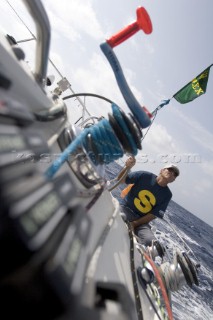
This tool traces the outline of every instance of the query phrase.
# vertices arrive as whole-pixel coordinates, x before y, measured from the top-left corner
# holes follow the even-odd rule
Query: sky
[[[139,1],[135,0],[83,0],[42,0],[48,13],[52,29],[50,58],[61,72],[69,81],[75,92],[88,92],[102,95],[115,102],[125,112],[130,112],[119,90],[111,68],[100,49],[100,45],[106,39],[136,19],[136,7],[143,6],[149,14],[153,25],[153,31],[149,36],[140,31],[129,39],[114,49],[130,87],[140,104],[152,111],[165,99],[169,99],[180,89],[205,69],[213,63],[213,47],[211,30],[213,30],[213,0],[181,0],[177,1],[169,0],[154,1],[150,0]],[[142,150],[136,156],[137,163],[134,169],[150,171],[157,174],[165,164],[170,163],[178,165],[181,173],[174,183],[169,186],[173,194],[173,200],[198,217],[213,226],[212,194],[213,186],[213,128],[212,124],[213,114],[212,102],[213,98],[213,73],[211,69],[206,94],[187,104],[180,104],[173,98],[169,104],[159,111],[142,144]],[[0,2],[1,29],[14,37],[17,41],[31,38],[30,33],[15,14],[6,0]],[[106,116],[111,110],[110,104],[91,98],[86,100],[86,105],[90,113],[97,116]],[[36,34],[34,25],[21,0],[9,0],[11,4],[31,31]],[[71,100],[68,104],[69,114],[71,122],[75,122],[80,116],[81,108],[78,101]],[[26,60],[33,64],[35,44],[31,41],[21,44],[26,54]],[[48,74],[53,74],[55,69],[49,64]],[[53,89],[61,78],[57,74]],[[64,96],[72,93],[67,91]]]

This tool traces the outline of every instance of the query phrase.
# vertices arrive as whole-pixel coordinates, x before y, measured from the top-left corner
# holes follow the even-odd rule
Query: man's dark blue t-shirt
[[[125,181],[128,184],[134,184],[134,185],[129,192],[125,198],[120,201],[120,204],[128,207],[134,212],[142,216],[150,212],[151,213],[158,217],[162,217],[161,216],[158,211],[165,211],[171,198],[172,198],[172,194],[170,190],[167,186],[163,187],[158,184],[156,180],[157,176],[149,172],[141,171],[136,171],[138,172],[129,173]]]

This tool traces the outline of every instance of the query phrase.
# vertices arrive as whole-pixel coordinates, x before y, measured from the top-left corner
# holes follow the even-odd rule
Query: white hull
[[[49,319],[126,319],[131,320],[142,319],[146,320],[165,319],[160,310],[160,303],[156,296],[158,289],[153,283],[155,294],[151,293],[151,286],[141,286],[137,277],[137,268],[143,265],[145,259],[137,249],[135,240],[133,253],[130,249],[130,239],[127,227],[121,218],[119,204],[106,189],[101,191],[104,181],[86,158],[79,165],[78,160],[72,168],[66,161],[52,181],[45,181],[44,174],[54,159],[62,152],[58,138],[63,135],[63,130],[70,124],[66,113],[54,120],[44,122],[37,119],[31,124],[25,127],[12,120],[12,116],[0,116],[0,128],[6,131],[15,128],[20,136],[30,129],[40,134],[43,140],[47,145],[43,147],[46,156],[28,160],[29,151],[34,152],[33,148],[17,150],[14,154],[8,169],[6,162],[7,171],[14,173],[8,183],[7,174],[0,176],[3,206],[2,221],[6,222],[6,229],[11,223],[15,236],[14,246],[20,242],[20,250],[27,251],[27,255],[22,262],[22,257],[18,249],[14,253],[14,262],[7,255],[8,236],[0,234],[1,246],[4,250],[0,284],[0,291],[5,309],[9,308],[8,313],[10,317],[17,316],[28,319],[40,318]],[[42,82],[38,82],[23,61],[18,61],[13,52],[13,47],[9,44],[4,35],[0,35],[0,73],[6,77],[11,82],[9,87],[0,91],[2,101],[9,105],[19,101],[20,107],[24,105],[28,113],[43,112],[57,108],[66,108],[65,104],[60,98],[53,100],[50,94],[46,94]],[[54,201],[53,197],[45,210],[45,203],[35,212],[37,204],[36,199],[47,186],[54,189],[54,196],[64,192],[63,187],[67,186],[70,190],[70,196],[55,213],[48,211]],[[30,202],[35,203],[30,211],[32,221],[27,218],[19,223],[18,219],[26,214]],[[54,181],[63,176],[66,181],[62,181],[59,188],[55,189]],[[88,166],[94,179],[86,182],[83,180],[88,172]],[[2,159],[13,151],[13,147],[2,150]],[[25,238],[34,233],[33,228],[39,228],[39,233],[28,240]],[[41,184],[36,193],[32,187],[34,176],[36,181],[35,188]],[[25,171],[30,163],[31,180]],[[24,187],[27,195],[26,201],[20,202],[20,198],[26,197],[23,193]],[[16,163],[22,154],[23,166]],[[33,3],[35,7],[39,1],[26,1],[29,5]],[[4,290],[13,294],[3,295]],[[21,168],[23,175],[19,174]],[[11,202],[6,201],[11,198]],[[43,215],[39,216],[42,211]]]

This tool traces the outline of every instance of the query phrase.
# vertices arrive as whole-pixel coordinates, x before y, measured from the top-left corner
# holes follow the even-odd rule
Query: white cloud
[[[187,126],[187,128],[189,132],[189,136],[201,146],[212,152],[213,150],[213,142],[212,144],[213,138],[213,134],[200,125],[201,124],[197,121],[184,115],[180,110],[174,109],[173,110],[176,114],[182,120],[180,121],[184,121]]]
[[[56,65],[58,69],[63,74],[65,74],[65,69],[64,62],[62,58],[59,54],[55,52],[51,52],[50,58],[54,65]],[[56,73],[55,69],[49,61],[49,63],[48,73],[49,75],[52,71],[54,75]]]
[[[145,49],[147,50],[148,54],[153,54],[155,52],[155,48],[154,47],[146,37],[144,40],[143,38]]]
[[[130,87],[133,94],[140,104],[142,104],[142,100],[143,100],[141,89],[140,91],[131,83],[135,82],[136,76],[135,72],[132,71],[132,70],[125,68],[123,68],[123,71],[125,75],[125,77],[129,86]]]
[[[209,176],[211,176],[213,179],[213,161],[204,161],[206,162],[202,162],[200,165],[201,168],[203,172]]]
[[[163,154],[170,153],[168,154],[177,152],[177,147],[173,138],[168,132],[166,128],[162,125],[153,123],[152,126],[144,140],[144,149],[148,150],[153,153],[160,154],[165,153]]]
[[[22,2],[12,1],[10,1],[11,5],[10,7],[6,2],[5,2],[0,1],[1,19],[1,28],[5,33],[9,34],[14,37],[17,41],[32,38],[32,36],[28,30],[27,31],[26,25],[35,35],[35,27],[29,14],[26,8]],[[11,7],[12,6],[17,13],[18,13],[19,17],[18,17]],[[23,21],[23,22],[18,18],[20,17]],[[24,24],[25,22],[26,26]]]
[[[82,67],[78,68],[75,72],[75,80],[81,84],[82,89],[86,92],[90,92],[98,94],[103,95],[116,103],[126,112],[131,112],[127,107],[125,102],[120,92],[117,84],[112,70],[108,63],[103,56],[96,53],[94,53],[86,68]],[[140,91],[131,83],[134,78],[134,73],[126,68],[124,71],[128,83],[133,93],[140,102],[142,99]]]
[[[78,82],[81,83],[82,88],[88,91],[97,93],[101,93],[113,100],[113,97],[116,98],[118,94],[118,91],[111,68],[102,56],[96,53],[94,53],[91,59],[88,63],[87,68],[81,67],[78,68],[75,73],[75,77]]]
[[[155,50],[154,46],[150,43],[149,39],[146,38],[148,37],[143,37],[143,44],[144,48],[143,49],[147,51],[148,54],[152,54],[156,51]],[[129,40],[130,44],[134,47],[134,51],[135,50],[139,53],[141,53],[141,43],[137,40],[139,39],[135,37],[131,37]]]
[[[159,106],[159,101],[162,102],[160,101],[165,100],[169,98],[165,96],[162,92],[163,91],[165,86],[163,82],[159,79],[158,78],[155,82],[155,90],[150,90],[148,87],[147,92],[151,100],[152,99],[155,103],[157,108],[158,104]]]
[[[69,39],[69,40],[74,41],[78,40],[81,36],[80,35],[81,32],[85,33],[92,37],[96,39],[103,38],[103,32],[90,1],[85,0],[82,2],[75,0],[70,1],[68,0],[63,0],[57,1],[47,0],[43,2],[48,11],[52,27],[59,35],[61,34]]]
[[[194,188],[195,189],[193,190],[198,192],[200,198],[200,194],[205,194],[205,193],[210,191],[211,188],[212,190],[213,185],[211,181],[208,179],[199,179],[199,184],[195,184]]]

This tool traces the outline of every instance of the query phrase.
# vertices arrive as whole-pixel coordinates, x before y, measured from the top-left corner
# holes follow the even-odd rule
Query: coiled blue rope
[[[132,153],[134,155],[138,154],[137,153],[137,148],[136,143],[135,143],[131,133],[125,122],[126,121],[124,121],[118,106],[114,104],[112,104],[112,107],[113,115],[119,124],[123,132],[126,136],[130,145],[131,145]]]
[[[81,133],[61,154],[58,159],[56,159],[46,171],[45,175],[49,180],[53,177],[63,164],[69,158],[70,154],[74,153],[79,146],[83,146],[87,151],[89,150],[87,137],[89,133],[93,142],[97,154],[93,154],[89,151],[89,156],[96,166],[99,163],[98,158],[103,163],[107,164],[123,156],[124,152],[122,147],[117,137],[108,120],[102,119],[100,122],[90,127],[85,129]],[[131,147],[133,156],[137,154],[137,148],[136,144],[133,139],[130,131],[127,126],[117,105],[112,104],[112,109],[113,115],[115,119],[119,125],[122,131],[126,136]]]

